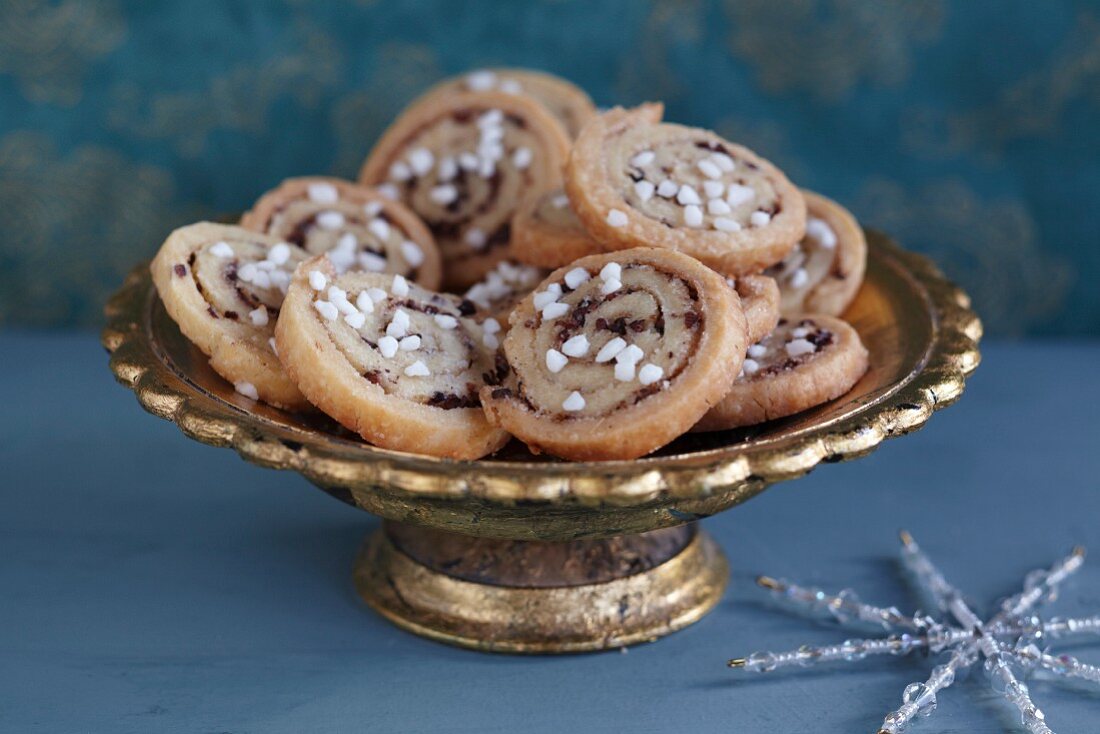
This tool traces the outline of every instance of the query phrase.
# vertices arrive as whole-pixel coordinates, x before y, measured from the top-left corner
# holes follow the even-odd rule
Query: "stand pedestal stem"
[[[367,541],[356,563],[354,578],[358,592],[372,608],[403,628],[432,639],[486,651],[520,653],[557,653],[601,650],[650,641],[696,622],[720,600],[728,577],[728,565],[718,546],[694,524],[608,539],[559,542],[500,540],[470,537],[389,521]]]

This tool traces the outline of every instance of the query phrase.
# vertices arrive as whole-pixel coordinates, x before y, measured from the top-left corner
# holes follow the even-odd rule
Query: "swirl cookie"
[[[807,207],[807,223],[805,236],[781,262],[768,268],[766,273],[778,280],[781,296],[780,308],[784,314],[796,314],[806,312],[839,315],[845,310],[857,293],[865,272],[867,244],[864,234],[854,216],[846,209],[830,199],[808,191],[803,191]]]
[[[524,441],[533,450],[575,460],[631,459],[648,454],[685,432],[730,390],[746,350],[745,325],[736,294],[717,274],[689,256],[665,250],[641,248],[634,250],[590,256],[554,272],[512,312],[503,350],[514,376],[501,386],[487,386],[481,391],[484,408],[491,420]]]
[[[733,279],[727,279],[727,283],[739,294],[741,307],[746,319],[747,337],[749,343],[755,343],[768,335],[777,325],[780,318],[779,304],[780,300],[780,291],[774,279],[763,275],[748,275]]]
[[[521,262],[549,269],[561,267],[587,255],[603,252],[604,248],[590,236],[572,210],[567,197],[562,190],[554,190],[532,199],[519,209],[512,221],[512,236],[510,248],[513,257]]]
[[[562,124],[570,137],[576,137],[580,130],[597,112],[591,99],[582,89],[562,78],[542,72],[520,69],[497,68],[476,70],[441,83],[427,92],[424,97],[431,95],[443,95],[460,91],[484,92],[497,90],[504,93],[529,95],[545,106]]]
[[[210,366],[244,395],[293,411],[311,407],[279,363],[273,340],[274,328],[295,266],[308,257],[304,251],[277,238],[234,226],[202,222],[174,230],[162,246],[151,265],[152,277],[166,310],[185,336],[209,357]]]
[[[483,313],[490,314],[501,320],[506,320],[511,311],[527,294],[531,293],[543,278],[547,275],[547,271],[531,266],[503,260],[480,281],[469,288],[464,297],[476,305]]]
[[[856,331],[843,320],[823,315],[805,315],[793,320],[781,319],[776,329],[764,339],[750,346],[738,377],[731,391],[701,419],[693,431],[716,431],[751,425],[791,415],[837,398],[850,390],[868,369],[868,354]]]
[[[241,219],[241,226],[269,234],[301,247],[311,254],[327,253],[338,270],[360,269],[372,272],[397,273],[429,289],[439,289],[442,276],[441,257],[430,232],[409,209],[371,189],[338,179],[322,177],[305,177],[286,180],[277,188],[263,195]]]
[[[321,410],[375,446],[457,459],[475,459],[496,451],[508,441],[508,433],[489,424],[480,406],[478,388],[501,382],[508,367],[497,351],[500,325],[490,318],[481,323],[471,318],[473,311],[457,297],[433,293],[405,280],[402,276],[360,272],[339,273],[323,255],[304,262],[295,272],[275,333],[281,361],[302,392]]]
[[[633,110],[617,108],[597,116],[582,131],[574,145],[565,173],[565,189],[578,217],[592,237],[611,250],[641,246],[662,247],[686,253],[726,275],[733,276],[756,272],[782,260],[805,233],[805,202],[801,194],[775,166],[746,149],[705,130],[660,122],[662,105],[649,103]]]
[[[444,259],[444,285],[453,290],[465,289],[476,282],[506,256],[513,214],[529,199],[560,184],[561,169],[569,150],[569,140],[561,124],[531,97],[500,92],[457,92],[444,95],[429,95],[406,110],[384,134],[363,166],[359,180],[405,203],[429,226]]]

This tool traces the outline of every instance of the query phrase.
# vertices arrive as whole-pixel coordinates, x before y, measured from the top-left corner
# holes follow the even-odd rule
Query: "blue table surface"
[[[906,526],[983,611],[1015,588],[1028,569],[1045,566],[1079,542],[1100,550],[1100,343],[990,343],[962,401],[933,418],[923,431],[888,443],[865,460],[823,467],[804,479],[776,486],[746,504],[703,522],[732,559],[731,585],[719,607],[698,624],[656,643],[603,654],[535,658],[481,654],[436,644],[394,628],[361,604],[349,581],[353,556],[377,520],[324,496],[296,474],[257,469],[232,453],[186,440],[174,426],[144,413],[129,392],[114,384],[94,335],[0,334],[0,466],[4,467],[0,512],[0,731],[9,732],[540,732],[873,732],[909,682],[925,679],[932,663],[923,657],[886,659],[770,677],[728,671],[726,658],[760,649],[840,642],[848,632],[775,609],[751,580],[758,572],[859,591],[863,598],[912,610],[917,601],[896,567],[896,530]],[[941,695],[939,711],[913,731],[987,733],[1017,730],[1008,708],[977,674]],[[1031,690],[1057,732],[1095,731],[1100,720],[1100,695],[1036,680]],[[1060,614],[1100,612],[1100,562],[1085,567],[1052,609]],[[1100,664],[1100,644],[1059,647]]]

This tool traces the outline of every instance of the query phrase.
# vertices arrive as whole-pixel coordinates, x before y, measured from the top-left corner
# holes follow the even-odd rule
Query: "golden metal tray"
[[[870,231],[866,281],[845,317],[857,329],[870,353],[871,369],[846,396],[795,416],[742,430],[686,435],[653,455],[634,461],[570,463],[531,454],[516,441],[490,459],[462,463],[370,447],[324,416],[288,414],[239,395],[209,367],[205,357],[182,336],[160,304],[145,264],[136,267],[106,306],[108,324],[101,335],[117,380],[133,389],[145,410],[176,423],[187,436],[211,445],[233,447],[244,459],[263,466],[297,471],[331,495],[386,519],[382,528],[367,541],[353,574],[360,593],[372,607],[406,629],[446,642],[493,651],[560,652],[602,649],[650,640],[696,621],[720,599],[729,570],[723,554],[694,521],[748,500],[772,483],[802,476],[819,464],[864,456],[885,439],[918,429],[935,411],[956,401],[980,359],[981,324],[964,292],[949,282],[927,258],[902,250],[882,234]]]

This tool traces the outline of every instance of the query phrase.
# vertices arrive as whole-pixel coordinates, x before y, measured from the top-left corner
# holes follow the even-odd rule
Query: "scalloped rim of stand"
[[[319,486],[356,490],[399,490],[408,498],[468,499],[505,504],[527,502],[635,507],[663,499],[702,500],[724,493],[735,503],[751,497],[769,484],[802,476],[824,461],[835,462],[864,456],[886,439],[917,430],[937,411],[959,399],[967,377],[980,363],[981,322],[971,309],[969,296],[948,280],[928,258],[902,249],[880,233],[869,232],[869,243],[883,256],[898,262],[927,295],[935,332],[924,365],[900,388],[848,416],[820,427],[811,427],[752,444],[731,446],[672,456],[657,456],[628,461],[560,463],[512,461],[459,462],[391,451],[321,433],[284,428],[211,395],[182,379],[167,363],[153,341],[149,325],[150,306],[155,295],[146,263],[137,265],[105,307],[107,322],[100,339],[111,355],[110,366],[118,381],[133,390],[146,411],[177,424],[185,435],[209,445],[234,448],[245,460],[267,467],[298,471]]]

